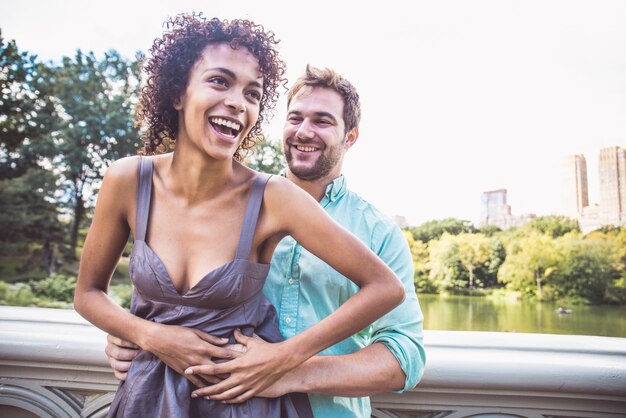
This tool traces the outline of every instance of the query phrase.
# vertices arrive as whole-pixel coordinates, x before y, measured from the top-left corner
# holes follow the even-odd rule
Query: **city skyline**
[[[563,182],[562,186],[563,214],[573,218],[577,218],[585,207],[589,206],[588,183],[588,179],[586,159],[583,154],[576,154],[565,157],[563,164]]]
[[[581,154],[568,156],[564,161],[563,170],[563,196],[564,213],[580,222],[581,230],[585,233],[605,225],[626,226],[626,148],[616,145],[599,149],[597,176],[591,177],[597,180],[599,192],[599,199],[595,202],[589,199],[587,193],[589,182],[585,156]]]
[[[19,48],[39,55],[44,61],[72,55],[77,48],[99,54],[112,47],[126,56],[149,49],[153,39],[161,34],[164,19],[181,11],[203,11],[206,16],[252,19],[277,33],[282,55],[288,66],[287,78],[292,81],[310,64],[336,69],[354,83],[361,95],[363,114],[358,143],[349,152],[344,167],[349,186],[388,215],[403,215],[411,225],[451,216],[477,223],[480,217],[478,198],[485,190],[508,189],[513,215],[533,212],[540,216],[560,213],[560,159],[571,154],[592,155],[596,149],[626,142],[626,1],[532,0],[517,3],[493,0],[429,2],[391,2],[389,7],[364,10],[358,1],[335,2],[320,0],[305,18],[288,1],[236,2],[167,1],[103,2],[26,0],[22,2],[0,0],[0,26],[4,39],[16,39]],[[273,119],[264,129],[271,140],[281,139],[287,101],[282,96]],[[589,183],[589,200],[599,201],[597,185]],[[587,158],[588,172],[597,172],[595,158]]]

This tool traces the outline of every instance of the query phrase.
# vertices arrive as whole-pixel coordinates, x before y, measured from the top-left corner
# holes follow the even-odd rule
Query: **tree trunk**
[[[542,297],[542,283],[540,275],[537,272],[536,275],[537,291],[537,295],[538,299],[541,299]]]
[[[55,266],[54,247],[51,243],[49,239],[46,239],[44,246],[44,260],[48,277],[52,276],[55,272]]]
[[[81,196],[77,194],[76,199],[76,203],[74,209],[74,221],[72,226],[71,235],[71,253],[73,258],[77,257],[76,256],[76,250],[78,238],[78,234],[84,213],[84,204]]]

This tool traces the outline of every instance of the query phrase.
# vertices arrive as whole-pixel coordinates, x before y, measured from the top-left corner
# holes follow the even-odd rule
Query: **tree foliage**
[[[273,141],[264,139],[258,143],[252,155],[247,158],[245,162],[247,166],[257,171],[265,173],[277,174],[286,167],[286,161],[283,154],[281,145],[279,141]]]
[[[495,276],[505,257],[504,247],[499,239],[478,233],[462,233],[455,236],[445,232],[440,239],[430,241],[428,245],[429,251],[429,264],[430,269],[429,276],[435,286],[441,291],[456,291],[464,289],[482,288],[496,285]]]
[[[470,221],[450,218],[439,220],[432,220],[415,227],[409,228],[415,240],[427,243],[432,240],[438,239],[445,233],[456,235],[463,233],[475,233],[477,231]]]
[[[507,250],[507,256],[498,273],[498,279],[512,289],[520,291],[528,295],[535,295],[541,300],[543,296],[543,287],[555,271],[559,263],[561,255],[556,250],[555,242],[550,236],[535,232],[531,232],[515,242]]]
[[[54,190],[54,179],[49,172],[41,173],[34,169],[30,169],[22,176],[16,178],[0,180],[0,193],[3,197],[0,201],[0,239],[4,242],[17,242],[29,239],[37,239],[41,237],[46,223],[55,223],[57,219],[56,207],[48,200]]]
[[[139,140],[139,133],[134,123],[134,113],[140,87],[140,62],[124,59],[115,51],[106,52],[102,60],[98,60],[92,52],[86,53],[78,50],[73,58],[63,57],[62,64],[52,67],[51,88],[60,116],[57,129],[50,134],[55,146],[54,164],[58,169],[64,189],[65,204],[71,208],[73,213],[73,223],[70,239],[72,250],[76,247],[78,232],[85,214],[85,208],[90,205],[94,190],[99,186],[105,167],[118,158],[136,153]]]
[[[63,240],[64,230],[63,226],[58,219],[58,212],[56,206],[53,202],[53,196],[56,188],[54,176],[48,171],[32,168],[19,177],[0,180],[0,194],[2,198],[0,202],[0,248],[4,256],[23,254],[33,250],[35,259],[24,258],[30,269],[35,268],[50,271],[54,270],[54,257],[55,243]]]
[[[50,73],[48,67],[37,61],[36,56],[25,52],[19,51],[15,41],[5,41],[0,31],[0,179],[12,178],[24,174],[26,170],[35,167],[41,158],[47,156],[51,147],[45,143],[46,137],[51,130],[56,111],[49,95],[49,86],[47,82]]]
[[[482,234],[473,234],[463,233],[456,236],[456,240],[458,244],[459,257],[458,255],[460,264],[465,268],[468,274],[468,288],[474,288],[475,284],[475,272],[480,266],[487,262],[491,251],[490,240]]]
[[[412,255],[414,270],[414,282],[417,292],[424,293],[436,293],[436,289],[428,277],[429,273],[428,262],[429,258],[428,245],[420,241],[416,241],[408,230],[403,230],[403,234],[407,240]]]
[[[49,275],[53,272],[55,264],[55,246],[64,249],[68,240],[72,247],[76,245],[79,228],[106,166],[113,160],[135,152],[139,134],[134,125],[134,110],[140,86],[140,61],[123,59],[116,51],[107,52],[102,59],[97,59],[94,54],[77,51],[73,58],[65,57],[58,63],[41,63],[35,55],[19,50],[15,41],[6,41],[0,34],[0,187],[3,197],[0,209],[0,225],[2,229],[0,240],[3,254],[21,253],[20,260],[33,264],[31,268],[38,269],[44,264]],[[59,218],[60,213],[72,222],[71,230]],[[65,252],[73,255],[74,250]]]
[[[523,226],[528,229],[532,229],[555,238],[562,236],[570,232],[581,232],[577,220],[564,216],[544,216],[542,217],[537,217]]]
[[[460,262],[459,253],[459,247],[458,243],[451,234],[444,232],[442,236],[436,240],[432,240],[428,243],[430,264],[429,262],[430,272],[430,278],[438,290],[442,291],[447,291],[466,287],[466,282]]]

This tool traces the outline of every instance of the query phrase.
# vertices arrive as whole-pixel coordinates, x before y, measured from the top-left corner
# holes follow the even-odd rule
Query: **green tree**
[[[54,270],[56,262],[55,249],[57,243],[63,240],[64,232],[63,225],[59,222],[57,207],[53,202],[54,192],[56,188],[55,179],[51,172],[35,168],[30,168],[21,176],[8,179],[0,180],[0,237],[0,251],[3,255],[21,259],[23,263],[18,268],[28,267],[29,270],[41,270],[51,274]]]
[[[506,258],[506,249],[501,239],[497,236],[491,236],[489,239],[489,248],[487,260],[475,270],[476,280],[476,285],[483,287],[494,287],[498,285],[497,274],[500,267]]]
[[[541,300],[543,296],[543,287],[553,274],[559,264],[560,257],[554,241],[551,237],[532,230],[529,234],[513,241],[509,245],[506,259],[498,271],[498,280],[505,284],[511,289],[520,291],[529,295],[535,295]]]
[[[557,243],[562,259],[552,281],[552,285],[555,298],[568,298],[580,302],[597,304],[612,300],[610,293],[611,288],[620,277],[623,271],[620,258],[623,249],[620,242],[616,238],[616,234],[597,234],[583,238],[579,233],[571,233],[558,238]]]
[[[497,233],[503,232],[501,228],[495,225],[484,225],[479,228],[477,232],[484,234],[486,236],[491,237],[497,235],[499,234]]]
[[[416,241],[420,241],[427,243],[432,240],[438,239],[445,233],[456,235],[463,233],[473,233],[477,231],[470,221],[456,219],[454,218],[446,218],[441,220],[432,220],[415,227],[409,229]]]
[[[581,232],[577,220],[564,216],[542,216],[534,219],[526,224],[524,228],[533,229],[555,238],[562,236],[570,232]]]
[[[561,238],[563,257],[562,265],[557,272],[556,277],[558,281],[555,285],[565,296],[582,298],[584,301],[598,304],[605,301],[609,287],[620,276],[619,259],[619,250],[615,240],[605,240],[583,239],[578,235],[570,237],[566,236]]]
[[[19,176],[25,173],[29,168],[36,167],[42,155],[46,155],[49,148],[45,146],[44,140],[49,132],[55,113],[54,103],[50,99],[46,82],[49,78],[49,72],[47,67],[36,60],[36,56],[28,53],[19,51],[15,41],[6,41],[0,32],[0,178],[5,179]]]
[[[429,271],[428,267],[429,263],[429,256],[428,245],[420,241],[416,241],[408,230],[402,230],[408,242],[412,257],[414,268],[414,283],[417,291],[423,293],[436,293],[436,288],[429,278]]]
[[[257,171],[265,173],[278,174],[282,169],[286,167],[286,162],[282,150],[282,146],[278,141],[274,141],[263,139],[256,146],[253,154],[246,159],[245,164],[249,167]]]
[[[481,234],[476,234],[462,233],[455,237],[458,247],[458,259],[462,266],[467,270],[469,278],[469,288],[473,288],[475,285],[474,280],[475,274],[475,270],[488,261],[491,250],[490,239]]]
[[[58,129],[50,135],[55,147],[55,155],[53,161],[59,172],[65,198],[63,202],[73,213],[73,222],[69,237],[73,254],[77,244],[79,229],[85,216],[85,210],[92,203],[94,192],[100,183],[105,167],[118,158],[136,153],[140,135],[134,124],[134,113],[140,87],[140,59],[134,61],[123,58],[115,50],[105,53],[103,59],[97,60],[93,52],[85,53],[78,50],[73,58],[64,57],[61,64],[52,68],[51,87],[59,114]]]
[[[458,242],[452,234],[446,232],[438,239],[432,240],[428,243],[429,255],[429,277],[439,291],[447,291],[457,289],[465,288],[468,281],[464,274],[465,272],[460,262],[460,250]]]

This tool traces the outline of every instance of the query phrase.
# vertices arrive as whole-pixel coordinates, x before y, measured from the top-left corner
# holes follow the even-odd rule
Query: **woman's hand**
[[[204,387],[209,383],[217,383],[222,381],[218,376],[198,376],[186,374],[185,370],[193,365],[199,365],[212,366],[216,365],[215,360],[220,359],[229,360],[234,359],[241,355],[240,351],[224,347],[229,339],[216,337],[198,330],[181,326],[157,324],[155,328],[146,336],[142,345],[146,351],[150,352],[156,356],[168,366],[178,373],[184,376],[197,387]]]
[[[224,363],[211,365],[207,364],[190,367],[185,372],[187,376],[199,375],[206,379],[208,377],[214,377],[225,374],[229,376],[219,383],[198,389],[192,393],[192,397],[205,397],[209,399],[229,403],[238,403],[243,402],[256,395],[260,394],[287,372],[299,364],[290,353],[284,352],[283,343],[268,343],[257,337],[247,337],[237,329],[234,334],[236,341],[245,347],[244,353],[236,359]]]

